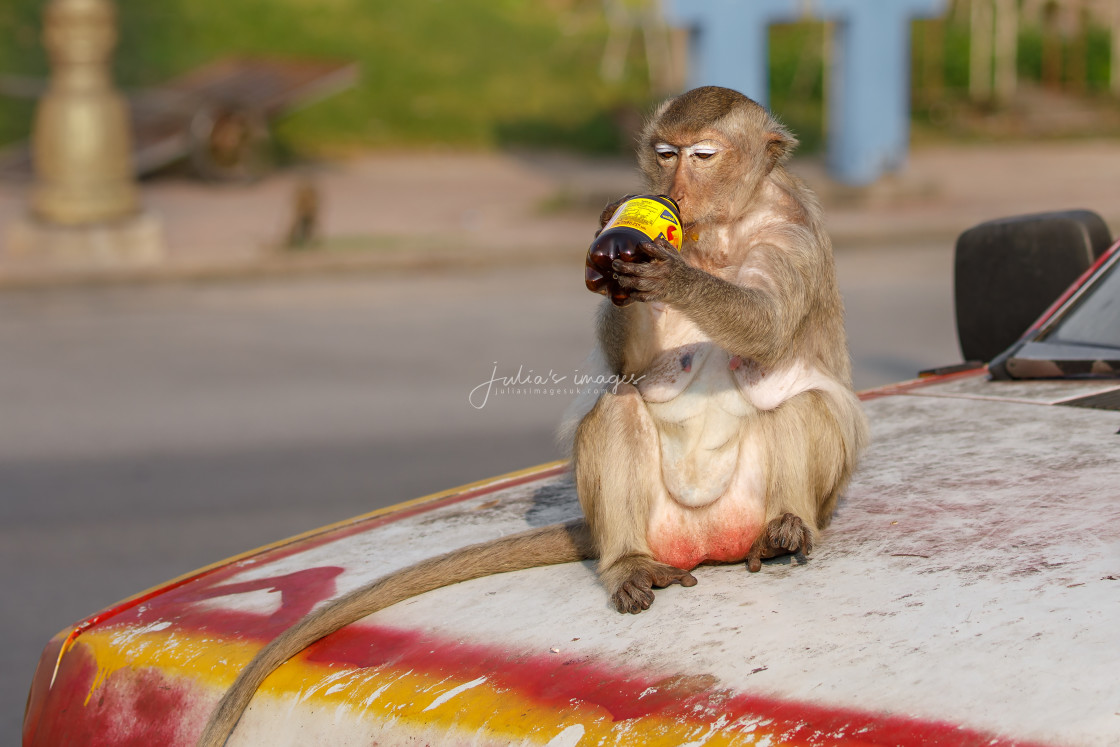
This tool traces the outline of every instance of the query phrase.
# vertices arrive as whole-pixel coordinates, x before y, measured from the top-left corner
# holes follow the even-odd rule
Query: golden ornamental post
[[[126,102],[113,86],[110,67],[111,55],[117,41],[116,10],[110,0],[52,0],[46,7],[43,40],[51,62],[52,74],[49,89],[39,103],[33,131],[33,151],[36,179],[31,199],[33,213],[42,220],[61,225],[77,225],[118,220],[138,213],[139,201],[132,168],[130,127]]]
[[[117,42],[116,9],[112,0],[50,0],[45,7],[43,41],[51,63],[51,81],[37,108],[32,135],[32,151],[35,176],[30,195],[29,214],[9,227],[7,248],[0,264],[10,268],[26,265],[81,268],[116,267],[159,262],[165,256],[161,222],[141,208],[131,157],[130,119],[127,102],[112,84],[111,57]]]

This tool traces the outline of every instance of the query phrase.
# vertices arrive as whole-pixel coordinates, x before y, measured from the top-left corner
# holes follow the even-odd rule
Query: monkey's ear
[[[769,171],[786,160],[792,153],[798,144],[797,138],[783,128],[773,130],[767,133],[766,153]]]

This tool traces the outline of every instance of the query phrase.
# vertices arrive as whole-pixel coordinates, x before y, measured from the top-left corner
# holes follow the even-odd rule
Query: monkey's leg
[[[685,586],[695,585],[696,579],[687,571],[655,561],[651,556],[646,536],[653,499],[661,477],[657,432],[638,390],[630,384],[620,384],[615,393],[605,393],[577,428],[573,458],[577,493],[599,555],[599,575],[613,602],[620,612],[636,613],[649,608],[654,598],[652,590],[677,582]]]
[[[761,569],[761,560],[789,553],[810,554],[818,531],[828,524],[840,492],[846,484],[864,436],[863,416],[854,397],[839,399],[822,391],[810,390],[790,398],[774,409],[760,414],[759,427],[765,429],[763,442],[768,445],[767,525],[752,546],[747,558],[748,569],[754,573]]]

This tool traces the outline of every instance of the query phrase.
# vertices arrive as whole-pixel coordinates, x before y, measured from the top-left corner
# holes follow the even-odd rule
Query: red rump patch
[[[708,506],[693,508],[675,503],[670,498],[668,505],[657,510],[657,517],[651,523],[647,538],[652,555],[658,561],[682,569],[689,570],[706,561],[726,563],[744,561],[754,541],[764,529],[764,508],[746,500],[736,502],[725,496]]]
[[[758,531],[745,531],[738,526],[724,531],[707,535],[699,543],[695,537],[681,534],[664,536],[651,537],[650,545],[654,558],[658,561],[681,569],[690,570],[706,561],[726,563],[744,561],[756,536]]]

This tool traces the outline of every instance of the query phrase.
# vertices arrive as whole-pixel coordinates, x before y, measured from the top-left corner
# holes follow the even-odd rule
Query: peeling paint
[[[485,683],[487,679],[486,677],[479,677],[469,682],[455,687],[439,696],[428,706],[424,709],[424,713],[438,708],[449,700],[466,691]]]
[[[578,724],[567,727],[561,732],[547,742],[545,747],[577,747],[585,734],[585,730],[583,726]]]

